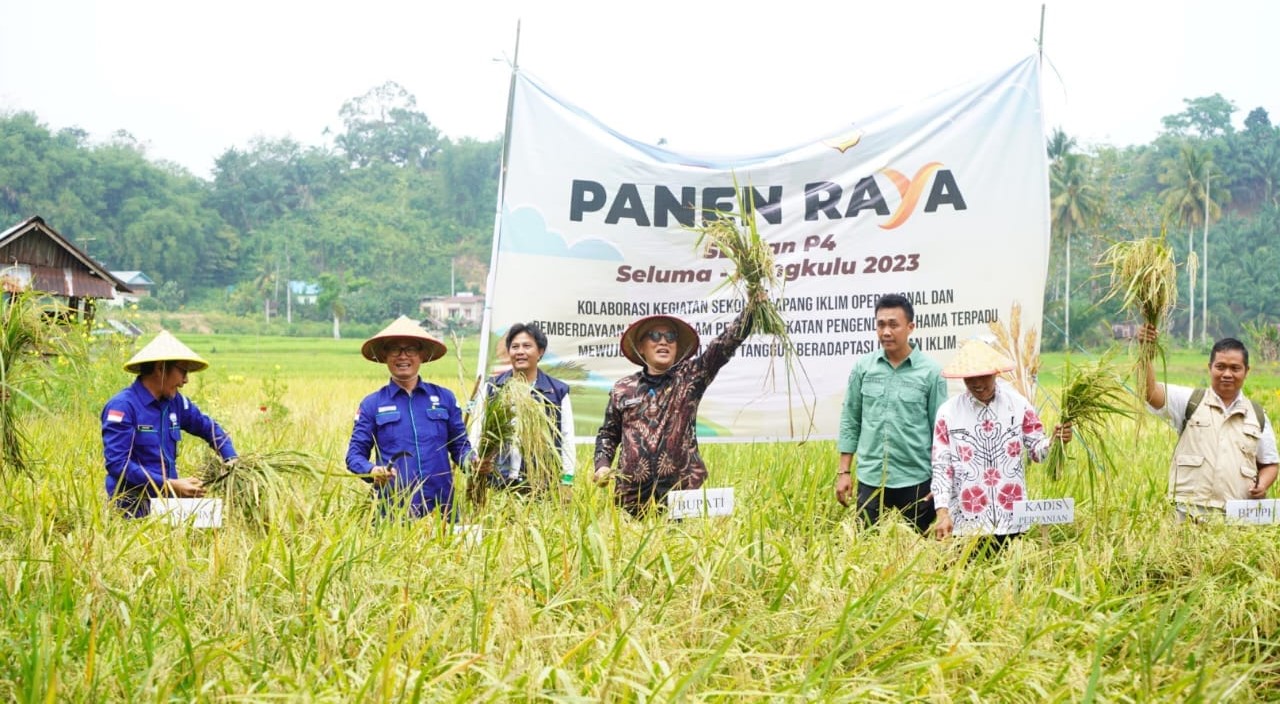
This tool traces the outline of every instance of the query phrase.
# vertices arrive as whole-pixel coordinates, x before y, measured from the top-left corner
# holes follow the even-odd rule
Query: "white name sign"
[[[1226,500],[1225,511],[1228,519],[1235,522],[1250,524],[1271,524],[1277,522],[1277,510],[1280,506],[1280,501],[1273,499],[1263,499],[1259,500]]]
[[[477,524],[461,524],[454,525],[452,530],[456,540],[459,539],[467,546],[473,546],[479,544],[483,536],[483,529],[481,525]]]
[[[1015,525],[1024,526],[1035,524],[1068,524],[1074,522],[1074,498],[1060,498],[1058,499],[1023,500],[1013,502],[1013,518]]]
[[[153,515],[161,516],[168,525],[190,525],[195,528],[217,528],[222,526],[222,516],[223,500],[214,498],[151,498],[150,503],[150,511]]]
[[[692,490],[683,490],[671,491],[667,495],[668,518],[677,519],[708,516],[724,516],[732,514],[734,507],[734,491],[732,487],[706,488]]]

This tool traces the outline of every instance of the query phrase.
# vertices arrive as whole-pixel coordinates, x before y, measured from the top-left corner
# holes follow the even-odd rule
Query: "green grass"
[[[97,415],[105,398],[131,380],[118,367],[123,351],[103,352],[95,367],[50,383],[50,413],[31,415],[36,472],[0,476],[0,697],[10,701],[311,700],[343,701],[608,700],[1076,701],[1272,700],[1280,681],[1280,604],[1268,596],[1280,588],[1280,536],[1275,528],[1176,527],[1162,495],[1173,432],[1153,422],[1114,428],[1121,469],[1110,476],[1088,475],[1078,458],[1055,483],[1036,466],[1029,472],[1032,497],[1075,496],[1078,522],[1034,532],[994,560],[969,560],[966,542],[921,540],[900,521],[863,531],[832,498],[837,455],[831,443],[705,446],[712,486],[734,485],[739,509],[732,518],[676,523],[632,520],[612,507],[606,492],[579,480],[568,506],[497,494],[481,512],[464,508],[464,520],[486,528],[476,546],[455,538],[438,521],[375,524],[363,484],[346,476],[342,463],[355,402],[385,380],[385,369],[359,358],[356,341],[183,336],[213,363],[187,389],[229,429],[242,451],[307,450],[323,457],[321,475],[296,483],[297,508],[264,530],[233,525],[208,533],[121,520],[104,511]],[[1174,353],[1168,366],[1175,381],[1196,382],[1204,355]],[[1275,375],[1257,364],[1246,388],[1276,407]],[[442,382],[457,384],[451,356],[425,368]],[[193,470],[206,451],[187,438],[180,461]],[[1041,383],[1052,384],[1062,358],[1049,355]],[[584,476],[590,448],[579,449]]]

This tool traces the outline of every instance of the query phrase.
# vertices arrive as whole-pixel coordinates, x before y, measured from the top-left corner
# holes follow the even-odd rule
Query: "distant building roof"
[[[467,292],[463,292],[453,296],[444,296],[430,295],[421,297],[420,302],[425,303],[446,303],[444,304],[456,303],[460,304],[467,303],[483,303],[485,297]]]
[[[129,285],[148,286],[154,286],[156,283],[141,271],[111,271],[112,275]]]
[[[38,216],[32,216],[0,233],[0,267],[11,264],[12,278],[26,278],[21,283],[24,287],[61,296],[111,298],[114,290],[129,294],[133,292],[126,284],[47,224]]]

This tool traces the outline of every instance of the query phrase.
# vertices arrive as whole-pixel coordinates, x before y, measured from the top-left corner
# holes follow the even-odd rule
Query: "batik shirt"
[[[955,535],[1022,533],[1026,527],[1014,525],[1013,503],[1026,498],[1024,451],[1031,461],[1042,462],[1048,454],[1050,441],[1036,412],[1027,400],[1004,382],[997,381],[996,393],[990,404],[982,404],[967,392],[948,400],[939,410],[935,424],[932,453],[932,490],[935,508],[949,510]]]
[[[597,434],[594,467],[609,466],[620,452],[615,490],[615,499],[625,507],[639,507],[651,500],[660,501],[673,489],[693,489],[701,487],[707,476],[707,470],[698,450],[695,425],[697,409],[704,392],[746,337],[750,322],[744,310],[699,356],[682,360],[661,375],[651,375],[643,370],[618,380],[610,392],[602,426]]]

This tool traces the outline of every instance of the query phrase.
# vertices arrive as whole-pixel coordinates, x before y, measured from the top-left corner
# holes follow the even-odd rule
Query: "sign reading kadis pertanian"
[[[880,295],[905,294],[915,307],[915,344],[944,365],[963,340],[989,334],[989,323],[1003,321],[1016,301],[1026,321],[1040,321],[1049,246],[1049,187],[1037,61],[1030,57],[989,78],[942,92],[916,104],[869,115],[832,117],[835,132],[776,152],[740,157],[715,157],[671,151],[623,136],[521,72],[515,77],[507,165],[488,292],[491,370],[498,366],[498,340],[516,322],[537,322],[550,340],[541,368],[570,383],[578,437],[592,437],[599,426],[609,389],[616,380],[638,370],[620,354],[619,335],[638,316],[675,315],[695,326],[705,347],[742,309],[741,294],[723,287],[732,265],[715,247],[697,248],[693,227],[712,213],[736,210],[740,195],[755,202],[758,230],[774,252],[782,289],[773,293],[792,335],[798,374],[789,387],[781,349],[772,338],[750,337],[707,390],[698,417],[699,438],[739,440],[835,437],[848,375],[857,357],[878,350],[873,310]],[[767,100],[767,93],[746,92],[723,119],[750,124],[752,101]],[[673,111],[707,108],[672,104]]]

